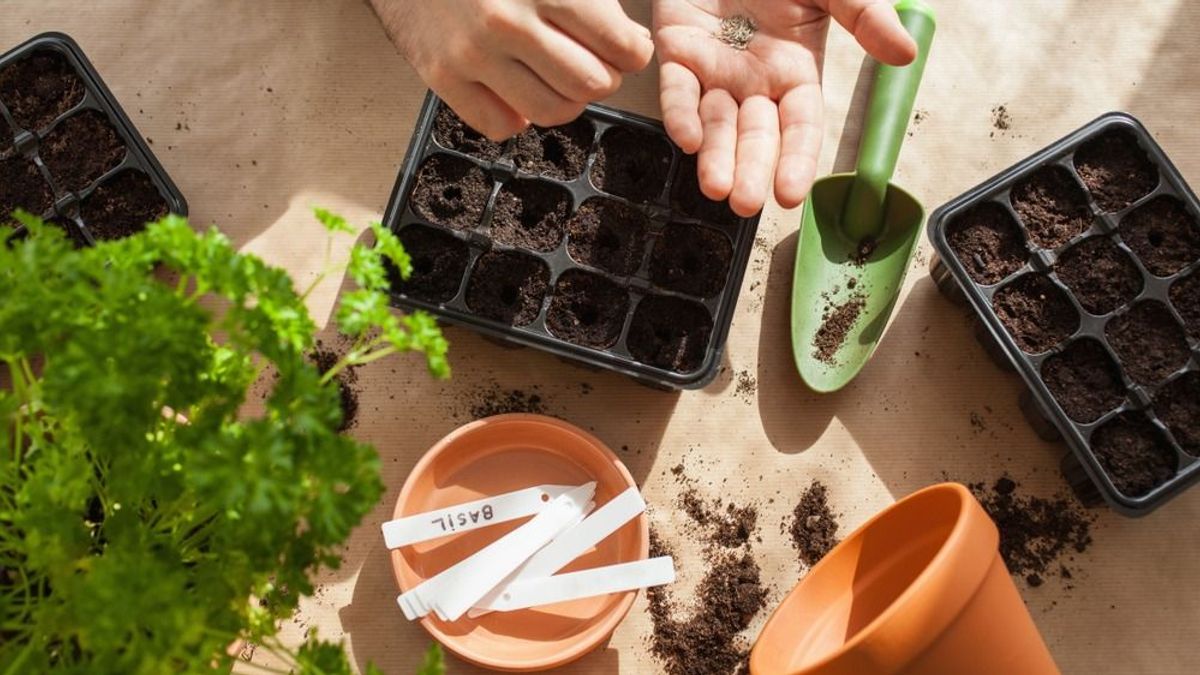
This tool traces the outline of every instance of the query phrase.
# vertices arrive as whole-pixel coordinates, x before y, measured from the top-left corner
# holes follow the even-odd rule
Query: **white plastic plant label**
[[[381,527],[387,548],[392,549],[441,537],[469,531],[534,515],[545,509],[554,500],[579,486],[541,485],[394,520],[383,523]]]
[[[676,576],[673,560],[669,555],[655,558],[545,577],[525,579],[511,583],[503,593],[485,606],[488,611],[512,611],[532,607],[674,583]]]

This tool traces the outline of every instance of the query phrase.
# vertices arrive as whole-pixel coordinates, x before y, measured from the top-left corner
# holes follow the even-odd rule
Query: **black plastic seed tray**
[[[170,213],[187,215],[187,203],[76,42],[66,34],[44,33],[0,56],[0,182],[0,207],[6,220],[10,209],[20,207],[34,212],[66,230],[69,236],[83,246],[104,239],[120,238],[141,229],[144,223]]]
[[[929,220],[929,234],[938,255],[931,272],[942,292],[972,307],[978,319],[977,336],[997,362],[1014,368],[1028,384],[1020,405],[1037,432],[1047,440],[1064,439],[1071,450],[1062,459],[1063,474],[1086,503],[1106,502],[1121,514],[1136,516],[1147,514],[1200,479],[1200,262],[1200,203],[1163,151],[1136,118],[1110,112],[939,208]]]
[[[717,373],[758,224],[758,217],[743,219],[699,194],[694,161],[669,141],[660,122],[593,104],[573,123],[549,129],[533,128],[503,144],[495,144],[467,129],[436,96],[428,95],[387,210],[385,224],[398,233],[414,261],[414,275],[405,283],[393,275],[393,302],[400,307],[425,311],[509,344],[534,347],[587,366],[619,372],[661,389],[695,389],[708,384]]]

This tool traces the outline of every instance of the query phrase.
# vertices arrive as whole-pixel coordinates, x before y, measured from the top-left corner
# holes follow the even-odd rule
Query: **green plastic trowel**
[[[880,64],[876,74],[854,173],[833,175],[817,181],[805,203],[793,283],[792,308],[792,338],[794,358],[799,372],[808,386],[818,392],[835,392],[854,378],[872,355],[891,315],[924,220],[924,208],[912,195],[890,184],[935,31],[934,11],[921,0],[902,0],[895,5],[902,23],[919,45],[916,60],[903,68]]]

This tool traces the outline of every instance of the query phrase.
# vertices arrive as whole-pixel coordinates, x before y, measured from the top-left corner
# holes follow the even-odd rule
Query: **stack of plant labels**
[[[532,516],[531,520],[501,538],[399,596],[397,601],[408,620],[414,620],[433,613],[444,621],[456,621],[464,615],[476,617],[491,611],[509,611],[672,583],[676,577],[672,558],[667,556],[561,574],[562,569],[645,511],[645,503],[637,489],[631,487],[594,511],[595,482],[579,486],[541,485],[390,521],[381,525],[386,545],[391,549]]]

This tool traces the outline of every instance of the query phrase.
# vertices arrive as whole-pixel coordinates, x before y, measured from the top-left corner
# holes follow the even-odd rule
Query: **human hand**
[[[629,18],[615,0],[370,0],[394,43],[427,83],[469,125],[497,142],[518,133],[531,123],[551,127],[577,118],[587,103],[613,94],[620,86],[623,73],[637,72],[647,66],[654,50],[649,31]]]
[[[702,192],[712,200],[728,200],[733,211],[747,217],[761,210],[773,182],[776,200],[787,209],[801,204],[814,181],[822,137],[821,73],[830,15],[852,34],[871,56],[889,65],[904,65],[916,58],[916,45],[901,24],[890,0],[654,0],[654,37],[661,65],[661,106],[668,134],[687,153],[699,152],[698,171]],[[748,17],[757,29],[741,49],[719,41],[723,18]],[[735,43],[746,37],[745,31],[725,36]]]

